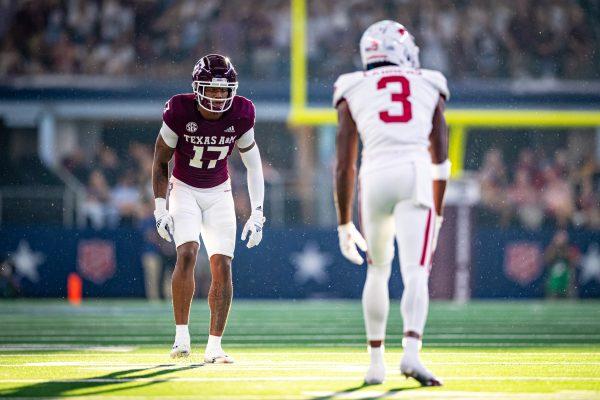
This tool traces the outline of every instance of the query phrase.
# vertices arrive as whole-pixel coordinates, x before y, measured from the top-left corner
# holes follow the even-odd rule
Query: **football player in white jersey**
[[[423,386],[440,386],[441,382],[421,364],[419,353],[429,304],[428,281],[432,258],[442,221],[443,199],[447,180],[450,174],[450,163],[448,159],[448,134],[443,112],[449,93],[444,76],[439,72],[420,68],[417,47],[412,36],[401,24],[391,21],[380,21],[369,27],[360,40],[360,50],[364,71],[341,75],[335,83],[333,101],[338,113],[336,184],[335,192],[338,221],[339,244],[343,255],[353,263],[360,265],[364,262],[357,248],[367,251],[367,275],[362,298],[364,317],[371,362],[364,379],[367,384],[383,383],[385,376],[384,343],[389,303],[388,284],[394,252],[393,240],[397,239],[404,290],[401,301],[404,337],[403,342],[404,353],[400,365],[401,374],[417,379]],[[363,145],[359,178],[359,207],[362,235],[351,221],[359,137]]]

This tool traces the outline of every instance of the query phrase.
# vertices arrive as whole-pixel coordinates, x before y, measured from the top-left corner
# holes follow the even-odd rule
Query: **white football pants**
[[[431,258],[431,244],[434,228],[432,184],[428,162],[400,162],[393,167],[361,174],[359,193],[361,229],[368,246],[368,270],[362,297],[363,309],[368,340],[384,340],[389,306],[389,297],[388,284],[394,252],[393,239],[397,240],[402,277],[404,288],[401,303],[401,311],[403,319],[403,332],[412,331],[422,335],[427,317],[429,301],[428,281]]]
[[[200,235],[206,248],[209,259],[214,254],[221,254],[233,258],[235,246],[236,220],[234,204],[231,189],[231,184],[229,180],[218,186],[206,189],[194,188],[171,176],[171,189],[169,193],[169,201],[168,208],[174,223],[174,239],[176,247],[187,242],[199,242]]]

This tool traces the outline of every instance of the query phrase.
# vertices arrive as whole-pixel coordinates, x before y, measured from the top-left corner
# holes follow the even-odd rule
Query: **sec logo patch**
[[[194,122],[188,122],[186,126],[186,130],[190,133],[194,133],[197,131],[198,127],[198,125]]]

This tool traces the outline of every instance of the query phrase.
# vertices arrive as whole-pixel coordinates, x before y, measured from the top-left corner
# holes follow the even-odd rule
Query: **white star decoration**
[[[296,282],[303,284],[311,280],[321,284],[328,281],[328,276],[325,269],[332,262],[332,258],[329,254],[320,252],[318,244],[316,242],[310,241],[305,244],[301,252],[297,253],[293,253],[290,257],[291,262],[296,266],[295,278]]]
[[[590,281],[595,279],[600,284],[600,252],[597,243],[592,243],[588,248],[586,253],[583,257],[581,263],[581,267],[580,282],[583,286]]]
[[[33,252],[29,244],[26,240],[21,240],[15,253],[11,255],[11,259],[15,266],[16,272],[20,275],[27,278],[32,282],[37,282],[39,278],[37,267],[44,262],[45,256],[39,252]]]

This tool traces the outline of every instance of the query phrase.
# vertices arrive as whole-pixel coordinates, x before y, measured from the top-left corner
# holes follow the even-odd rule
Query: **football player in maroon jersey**
[[[247,169],[248,188],[252,211],[242,233],[242,241],[248,237],[247,247],[257,246],[262,239],[264,186],[261,158],[254,137],[255,107],[251,101],[236,94],[238,84],[236,71],[228,58],[216,53],[201,57],[193,69],[193,93],[175,95],[165,104],[162,126],[155,145],[152,182],[155,199],[155,216],[158,233],[167,241],[175,240],[177,259],[172,279],[172,290],[176,334],[171,357],[187,357],[190,353],[190,337],[188,329],[189,312],[194,291],[194,269],[201,236],[209,257],[212,276],[208,299],[211,314],[209,336],[204,358],[207,363],[230,363],[234,361],[222,350],[221,341],[232,299],[232,281],[231,264],[234,253],[236,228],[236,219],[227,164],[227,159],[236,146]],[[174,166],[172,176],[168,177],[168,164],[174,154]]]

